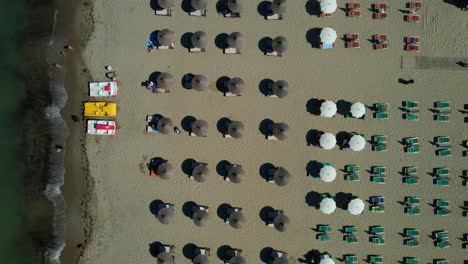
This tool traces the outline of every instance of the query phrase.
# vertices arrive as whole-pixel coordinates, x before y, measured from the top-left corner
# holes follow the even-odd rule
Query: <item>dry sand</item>
[[[96,184],[94,201],[90,205],[95,220],[91,240],[82,259],[82,263],[153,263],[157,260],[149,253],[149,244],[157,241],[176,245],[176,263],[190,263],[181,252],[187,243],[210,247],[213,251],[226,244],[243,249],[248,263],[260,263],[259,253],[265,246],[286,251],[296,260],[311,250],[328,251],[335,259],[354,252],[361,260],[372,254],[381,254],[389,264],[401,261],[403,257],[418,256],[424,264],[436,258],[448,258],[453,263],[461,263],[466,256],[459,239],[468,229],[460,207],[467,196],[459,176],[467,164],[459,144],[468,138],[468,131],[459,110],[466,102],[468,76],[466,71],[426,71],[404,70],[400,68],[401,55],[415,56],[403,50],[403,36],[416,34],[422,38],[422,56],[467,56],[468,44],[466,33],[468,17],[458,9],[441,1],[423,1],[421,23],[406,23],[398,9],[404,7],[405,1],[399,0],[390,2],[390,19],[386,21],[371,20],[370,2],[362,2],[362,18],[347,18],[340,9],[330,18],[311,17],[305,10],[305,1],[290,1],[284,21],[266,21],[257,12],[258,1],[250,1],[241,19],[227,19],[217,15],[211,2],[206,18],[190,17],[177,6],[172,17],[155,17],[147,1],[123,1],[95,0],[96,30],[85,52],[87,64],[95,80],[104,79],[104,65],[111,65],[118,71],[121,88],[117,101],[119,105],[117,136],[111,137],[87,137],[87,144],[90,170]],[[166,50],[148,54],[145,49],[145,42],[151,31],[170,27],[180,36],[186,32],[205,30],[213,40],[218,34],[239,31],[246,35],[246,45],[241,55],[224,55],[212,42],[206,53],[190,54],[177,41],[175,50]],[[306,134],[311,128],[329,132],[354,131],[370,136],[380,134],[389,135],[389,152],[373,153],[369,145],[362,152],[328,151],[306,147]],[[383,195],[387,201],[384,214],[366,212],[360,216],[352,216],[341,208],[331,215],[324,215],[306,204],[305,197],[310,192],[351,193],[366,200],[372,195]],[[364,120],[346,119],[340,116],[330,119],[314,116],[306,111],[306,103],[313,98],[333,100],[361,101],[367,104],[386,102],[391,105],[389,120],[377,120],[369,117]],[[361,173],[361,181],[356,183],[345,182],[341,171],[335,181],[328,184],[306,177],[305,167],[310,160],[331,163],[340,170],[347,164],[359,164],[363,170],[375,165],[388,166],[387,181],[383,186],[371,183],[367,172]],[[146,114],[163,114],[179,123],[183,117],[190,115],[209,121],[210,131],[207,138],[188,137],[187,133],[165,136],[145,133]],[[312,49],[306,39],[308,29],[332,25],[340,35],[357,32],[361,34],[361,49],[346,49],[340,39],[335,50]],[[154,71],[170,71],[177,80],[169,95],[153,95],[139,85]],[[265,205],[284,210],[291,220],[290,228],[282,234],[264,225],[258,214]],[[257,128],[264,118],[288,123],[291,129],[289,138],[285,141],[265,141]],[[266,162],[285,167],[293,177],[289,185],[282,187],[266,183],[259,175],[259,167]],[[224,203],[244,208],[248,223],[240,230],[233,229],[216,216],[216,208]],[[228,99],[215,89],[215,80],[223,75],[243,78],[247,85],[245,96]],[[208,227],[198,229],[182,211],[182,206],[187,200],[210,206],[212,219]],[[215,171],[216,164],[223,159],[243,165],[248,174],[246,182],[239,185],[226,182]],[[166,157],[177,169],[176,177],[166,181],[149,178],[145,164],[153,157]],[[208,182],[201,184],[188,179],[179,166],[187,157],[209,163],[211,174]],[[266,57],[258,49],[258,41],[265,36],[275,37],[283,34],[289,41],[289,48],[282,58]],[[248,133],[241,140],[223,139],[216,129],[216,122],[223,116],[244,122]],[[259,91],[258,84],[264,78],[288,80],[290,87],[290,94],[283,100],[264,97]],[[149,209],[150,202],[159,199],[176,205],[174,224],[160,225]],[[202,73],[210,78],[210,90],[199,93],[183,89],[178,81],[186,73]],[[433,122],[429,109],[436,100],[447,100],[453,104],[452,123]],[[420,101],[421,115],[419,123],[402,120],[398,107],[404,99]],[[452,157],[440,158],[433,154],[436,148],[429,143],[434,136],[451,135],[454,144]],[[435,187],[428,172],[439,165],[451,168],[452,181],[449,187]],[[421,216],[405,216],[400,202],[407,194],[422,197]],[[421,229],[420,248],[407,248],[399,233],[407,226]],[[420,185],[409,186],[401,183],[401,167],[415,165],[420,169]],[[366,39],[376,33],[389,33],[391,49],[374,52]],[[446,249],[435,248],[429,235],[433,230],[447,229],[453,247]],[[406,136],[420,136],[422,153],[414,155],[405,154],[399,141]],[[370,225],[384,225],[386,246],[377,246],[368,242],[369,235],[365,233]],[[451,200],[452,216],[435,216],[430,204],[435,197]],[[345,225],[357,225],[360,242],[352,245],[343,242],[339,230]],[[317,242],[313,229],[318,224],[331,224],[335,228],[330,242]],[[399,77],[416,79],[416,84],[406,86],[397,83]],[[214,253],[211,263],[221,263]]]

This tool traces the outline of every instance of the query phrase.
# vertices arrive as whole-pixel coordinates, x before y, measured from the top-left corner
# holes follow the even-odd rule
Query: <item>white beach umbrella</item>
[[[354,198],[356,199],[351,200],[348,205],[348,211],[353,215],[357,215],[361,214],[364,210],[365,206],[364,201],[358,198]]]
[[[320,0],[320,6],[321,10],[323,13],[330,14],[336,11],[337,7],[337,3],[336,0]]]
[[[320,171],[320,178],[325,182],[332,182],[336,177],[336,169],[332,166],[328,165],[323,167],[322,167]]]
[[[329,214],[333,213],[336,209],[336,203],[333,199],[329,198],[324,198],[320,203],[320,208],[321,212],[325,214]]]
[[[360,151],[365,148],[366,142],[365,138],[360,135],[353,135],[350,140],[349,143],[350,148],[354,151]]]
[[[360,102],[355,102],[357,103],[352,104],[351,109],[350,111],[353,117],[358,118],[362,117],[365,113],[366,112],[366,108],[364,104]]]
[[[323,255],[325,256],[322,256],[320,261],[319,264],[335,264],[335,263],[332,258],[328,255]]]
[[[323,42],[325,44],[332,44],[336,41],[337,35],[336,31],[332,28],[328,27],[321,29],[320,38],[322,43]]]
[[[336,112],[337,112],[337,108],[336,104],[332,101],[327,100],[322,103],[320,109],[320,116],[325,117],[331,117],[335,116]]]
[[[321,135],[319,142],[321,147],[324,149],[328,150],[334,148],[336,144],[336,136],[331,133],[323,133],[325,134]]]

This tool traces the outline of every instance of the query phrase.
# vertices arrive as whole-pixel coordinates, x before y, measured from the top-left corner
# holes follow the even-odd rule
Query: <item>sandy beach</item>
[[[214,0],[209,5],[207,17],[192,17],[183,12],[178,0],[171,17],[155,16],[148,2],[94,0],[94,32],[83,53],[92,81],[105,80],[105,65],[111,65],[117,71],[120,90],[115,100],[118,104],[118,132],[112,137],[86,136],[86,152],[94,190],[86,210],[94,219],[86,234],[91,234],[80,263],[155,263],[157,259],[150,253],[150,244],[156,242],[175,245],[175,263],[192,263],[183,254],[184,245],[191,243],[212,249],[211,263],[223,263],[216,255],[217,249],[224,245],[241,248],[248,263],[262,263],[259,252],[268,247],[288,252],[291,263],[306,263],[303,258],[309,251],[328,252],[336,262],[346,254],[357,254],[361,263],[369,255],[382,255],[386,263],[394,263],[406,257],[419,257],[421,263],[432,263],[433,259],[447,258],[452,263],[461,263],[467,257],[460,238],[468,231],[461,207],[467,195],[460,176],[468,167],[461,142],[468,139],[466,116],[459,111],[467,102],[468,70],[429,70],[401,69],[402,57],[413,56],[446,57],[466,57],[468,48],[466,32],[468,17],[455,6],[436,0],[424,1],[419,13],[422,21],[418,23],[405,22],[401,10],[407,1],[397,0],[390,2],[389,20],[379,21],[371,19],[370,2],[361,2],[362,17],[349,19],[339,8],[332,17],[322,18],[308,14],[305,1],[289,1],[287,12],[283,21],[267,21],[256,12],[259,1],[249,1],[240,19],[228,19],[216,14]],[[389,139],[387,152],[373,152],[369,143],[361,152],[343,151],[337,147],[328,151],[307,146],[307,133],[313,129],[336,134],[342,131],[363,133],[369,141],[372,135],[386,135]],[[341,115],[331,118],[325,118],[308,113],[307,106],[311,99],[372,103],[382,102],[390,105],[388,120],[376,120],[368,110],[365,120],[348,119]],[[385,196],[385,213],[369,213],[367,201],[363,215],[353,216],[340,207],[332,215],[325,215],[308,204],[313,192],[334,194],[349,193],[364,200],[375,195]],[[181,134],[159,135],[145,132],[146,115],[159,114],[169,117],[180,127],[182,118],[189,116],[206,120],[210,126],[206,138],[190,137],[185,130]],[[170,27],[177,35],[176,49],[147,52],[145,44],[150,32]],[[170,72],[176,80],[169,94],[155,95],[140,85],[155,71]],[[246,43],[240,55],[224,55],[214,42],[218,34],[235,32],[245,33]],[[338,32],[337,49],[327,50],[312,48],[308,40],[313,29],[332,26]],[[286,212],[291,222],[286,232],[279,232],[263,223],[258,214],[266,205]],[[293,177],[288,185],[281,187],[266,182],[259,174],[259,169],[265,162],[286,168]],[[259,123],[267,118],[277,122],[285,122],[290,126],[289,138],[283,141],[268,141],[259,131]],[[205,30],[211,41],[205,53],[190,53],[179,43],[183,33]],[[281,36],[288,38],[289,48],[281,58],[264,56],[257,46],[261,38]],[[233,229],[217,216],[217,208],[224,203],[242,208],[248,222],[240,229]],[[240,184],[227,183],[216,171],[217,164],[223,160],[242,165],[247,174],[246,181]],[[190,201],[210,207],[211,223],[206,227],[197,227],[182,211],[183,205]],[[329,163],[339,170],[336,180],[330,183],[307,177],[306,166],[311,161]],[[154,157],[166,158],[176,169],[175,176],[167,181],[150,177],[146,164]],[[182,172],[181,165],[187,158],[208,163],[210,175],[206,183],[197,183]],[[241,97],[225,97],[216,89],[216,81],[223,76],[242,78],[247,85]],[[267,78],[289,82],[289,95],[284,99],[266,97],[259,90],[259,82]],[[243,122],[247,131],[242,139],[224,139],[215,126],[222,117]],[[156,200],[175,204],[173,224],[165,225],[159,223],[149,206]],[[180,81],[186,73],[205,74],[210,80],[209,90],[201,92],[184,89]],[[448,101],[452,104],[451,123],[436,122],[430,109],[435,101]],[[418,122],[403,121],[400,106],[404,100],[419,101],[421,113]],[[451,136],[452,142],[452,157],[435,157],[436,147],[430,143],[435,136]],[[406,195],[421,197],[421,216],[407,216],[401,203]],[[435,167],[450,167],[450,187],[433,186],[431,173]],[[403,245],[403,228],[420,228],[420,247],[412,248]],[[401,172],[404,166],[418,166],[420,181],[417,185],[403,185]],[[429,235],[435,230],[448,230],[451,248],[437,249]],[[421,153],[412,155],[403,152],[402,137],[420,137]],[[390,50],[374,50],[368,39],[376,33],[388,33]],[[370,244],[368,230],[373,225],[385,226],[385,245]],[[433,215],[432,199],[450,199],[451,216]],[[422,51],[416,54],[404,51],[403,37],[420,35]],[[360,182],[344,181],[343,167],[349,163],[361,166]],[[361,49],[346,49],[340,37],[347,33],[361,33]],[[369,171],[372,166],[387,166],[386,184],[371,183]],[[317,224],[332,224],[331,242],[320,242],[315,238]],[[346,225],[356,225],[359,242],[355,244],[346,243],[340,230]],[[70,264],[80,253],[72,243],[68,248]],[[399,78],[416,80],[411,86],[398,83]],[[84,84],[79,88],[84,94],[88,87]]]

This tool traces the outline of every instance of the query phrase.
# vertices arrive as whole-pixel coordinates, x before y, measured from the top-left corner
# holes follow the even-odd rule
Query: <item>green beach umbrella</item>
[[[157,41],[159,45],[164,46],[169,46],[174,41],[175,37],[175,32],[167,28],[162,30],[157,33]]]

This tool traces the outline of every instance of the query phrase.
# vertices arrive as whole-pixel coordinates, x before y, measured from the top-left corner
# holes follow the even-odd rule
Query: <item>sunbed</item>
[[[438,199],[436,199],[435,204],[436,206],[441,207],[448,207],[450,203],[448,200]]]
[[[410,146],[406,146],[405,148],[405,152],[411,154],[415,154],[420,153],[420,146],[418,145],[412,145]]]
[[[326,234],[317,234],[317,240],[322,241],[328,241],[330,240],[330,236],[329,236]]]
[[[420,230],[419,229],[411,228],[405,228],[404,230],[404,234],[406,237],[419,236],[420,232]]]
[[[415,44],[420,42],[420,37],[418,36],[410,36],[405,38],[405,43],[411,44]]]
[[[438,260],[434,260],[434,264],[449,264],[449,261],[445,259],[436,259]]]
[[[414,257],[405,257],[403,263],[404,264],[417,264],[419,263],[419,259]]]
[[[360,48],[360,44],[359,41],[348,41],[345,43],[345,47],[348,48]]]
[[[373,13],[372,15],[373,19],[388,19],[388,13]]]
[[[383,204],[384,202],[384,197],[382,196],[371,196],[370,198],[370,202],[373,204]]]
[[[420,199],[421,198],[417,197],[408,196],[407,198],[406,196],[404,200],[406,204],[411,205],[419,205],[420,203]]]
[[[346,41],[355,41],[359,40],[359,33],[348,33],[350,34],[346,34],[345,37]]]
[[[403,140],[404,144],[409,145],[414,145],[419,144],[419,137],[406,137],[408,138],[403,138]]]
[[[403,183],[411,185],[418,184],[418,178],[416,177],[404,177],[403,179]]]
[[[361,6],[360,3],[356,2],[348,2],[350,3],[346,3],[346,8],[349,9],[360,9]]]
[[[380,144],[374,145],[372,146],[372,150],[378,152],[382,152],[387,151],[387,144],[383,143],[378,143]]]
[[[452,152],[451,149],[440,149],[436,150],[436,155],[440,157],[445,157],[452,156]]]
[[[409,166],[411,167],[404,167],[403,169],[403,173],[406,175],[410,176],[417,175],[417,167],[413,166]]]
[[[450,102],[440,101],[442,102],[435,102],[434,104],[434,108],[440,109],[441,108],[450,108]]]
[[[384,135],[376,135],[372,136],[372,141],[376,143],[387,143],[388,139],[388,137]]]
[[[420,215],[420,209],[417,207],[406,207],[405,209],[405,213],[408,215]]]
[[[439,216],[446,216],[450,215],[450,210],[449,210],[446,208],[438,208],[436,209],[435,210],[435,214]]]
[[[172,10],[170,9],[159,9],[155,11],[155,15],[164,16],[171,16],[172,14]]]
[[[369,255],[368,258],[368,262],[372,264],[382,264],[383,262],[383,257],[379,255]]]
[[[380,44],[374,44],[374,49],[376,50],[387,49],[389,48],[388,43],[382,43]]]
[[[320,43],[319,47],[321,48],[319,49],[334,49],[336,47],[336,43],[328,44],[324,43]]]
[[[419,22],[420,20],[420,16],[415,14],[410,14],[412,15],[406,15],[404,16],[404,20],[408,22]]]
[[[388,7],[387,3],[374,3],[376,4],[372,4],[372,6],[371,6],[373,10],[384,10],[388,8]]]
[[[319,16],[322,17],[330,17],[333,15],[331,13],[327,13],[321,12]]]
[[[383,234],[385,232],[385,228],[381,226],[371,226],[369,232],[372,234],[376,235]]]
[[[404,113],[403,115],[403,119],[411,121],[418,121],[419,119],[419,115],[415,113]]]
[[[372,40],[375,42],[383,41],[387,41],[387,36],[388,38],[387,34],[376,34],[372,36]]]
[[[188,12],[189,15],[194,16],[203,16],[205,17],[207,13],[207,11],[205,10],[192,10]]]
[[[386,167],[384,166],[373,166],[371,169],[372,173],[379,174],[386,174]]]
[[[359,181],[359,176],[356,174],[346,174],[345,176],[345,180],[348,181],[354,182],[355,181]]]
[[[331,232],[332,230],[332,226],[328,225],[317,225],[317,230],[320,232]]]
[[[388,119],[389,116],[387,112],[378,112],[374,113],[374,118],[381,120],[384,119]]]
[[[385,242],[383,238],[379,236],[374,236],[370,238],[370,242],[376,245],[385,245]]]
[[[422,4],[421,2],[408,2],[406,5],[406,7],[412,9],[421,8]]]
[[[449,186],[449,180],[447,179],[438,178],[434,180],[434,183],[435,185],[443,187],[444,186]]]
[[[442,240],[436,241],[436,246],[439,248],[447,248],[451,246],[450,242],[448,240],[444,239]]]
[[[358,173],[360,168],[359,167],[358,165],[346,165],[345,167],[345,171],[349,173]]]
[[[223,48],[223,53],[226,54],[238,54],[242,53],[240,51],[240,49],[237,49],[229,47],[224,49]]]
[[[371,212],[380,213],[384,213],[385,209],[384,205],[382,204],[378,204],[380,205],[372,205],[370,206],[370,210]]]
[[[445,175],[448,176],[450,172],[449,168],[445,167],[441,167],[439,168],[435,168],[433,169],[433,173],[437,176],[441,176]]]
[[[357,228],[354,226],[345,226],[343,229],[344,232],[350,234],[355,234],[357,232]]]
[[[388,104],[386,103],[376,103],[374,104],[374,108],[375,108],[377,112],[387,112],[388,110]]]
[[[448,231],[443,230],[441,231],[437,231],[433,233],[435,234],[433,234],[435,239],[447,239],[448,237]]]
[[[434,114],[434,118],[436,121],[443,122],[449,122],[450,120],[450,116],[446,114],[443,114],[439,113],[435,115]]]
[[[421,46],[412,44],[408,44],[405,46],[405,50],[408,51],[420,52],[420,47]]]
[[[463,158],[464,157],[468,157],[468,150],[463,150],[462,153]]]
[[[204,48],[195,47],[191,47],[187,50],[189,50],[189,52],[193,53],[200,52],[204,52],[207,50]]]
[[[418,240],[416,239],[405,239],[404,242],[405,245],[409,247],[419,247],[419,243],[420,244]]]
[[[408,108],[417,108],[419,106],[419,102],[413,101],[403,101],[402,106]]]
[[[451,138],[448,136],[437,136],[435,137],[434,138],[434,142],[439,145],[441,145],[450,144],[451,142]]]
[[[357,255],[351,254],[353,255],[344,255],[344,262],[348,264],[352,264],[357,263],[358,259]]]
[[[240,18],[241,16],[239,12],[233,12],[226,8],[226,10],[225,10],[223,15],[224,15],[225,18]]]
[[[345,235],[344,237],[344,241],[348,243],[357,243],[358,241],[357,237],[354,235]]]
[[[371,182],[379,184],[385,184],[385,177],[381,176],[372,176],[370,177],[371,181]]]
[[[358,10],[348,10],[346,13],[347,16],[350,17],[359,17],[361,16],[361,12]]]

